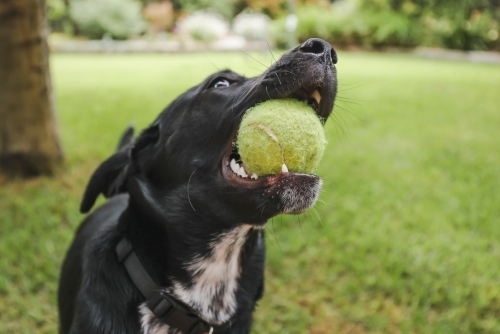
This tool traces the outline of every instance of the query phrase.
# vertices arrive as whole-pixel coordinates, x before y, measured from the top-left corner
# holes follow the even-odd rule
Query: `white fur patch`
[[[242,225],[233,229],[218,237],[210,243],[212,251],[208,256],[195,258],[191,263],[187,265],[187,270],[191,273],[194,283],[192,287],[187,287],[178,282],[173,281],[173,290],[169,291],[173,296],[191,307],[206,321],[213,324],[221,324],[227,321],[232,317],[236,310],[236,305],[235,292],[237,288],[237,280],[241,272],[240,261],[241,251],[247,239],[247,235],[254,226],[248,225]]]
[[[139,307],[139,312],[141,315],[141,330],[142,334],[169,334],[169,326],[164,323],[157,318],[151,310],[147,307],[146,303],[142,303]]]
[[[320,192],[322,185],[322,180],[320,179],[310,188],[306,189],[299,192],[294,188],[288,188],[284,189],[280,195],[281,202],[282,208],[282,213],[299,213],[304,211],[308,209],[314,205],[319,197]]]

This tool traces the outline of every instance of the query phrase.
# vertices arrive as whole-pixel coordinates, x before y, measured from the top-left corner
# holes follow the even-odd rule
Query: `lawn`
[[[340,53],[338,65],[340,92],[333,118],[326,124],[329,146],[317,173],[325,179],[321,200],[314,210],[300,216],[277,216],[267,227],[268,245],[266,293],[256,313],[253,333],[500,333],[500,66],[422,59],[409,55]],[[42,178],[25,181],[0,179],[0,333],[55,333],[57,328],[56,293],[60,265],[82,216],[77,211],[85,184],[95,167],[113,151],[123,130],[132,122],[139,129],[149,124],[169,101],[217,69],[227,67],[249,76],[259,74],[272,60],[269,54],[253,54],[255,60],[242,53],[184,55],[53,55],[51,64],[62,139],[66,154],[66,167],[56,179]]]

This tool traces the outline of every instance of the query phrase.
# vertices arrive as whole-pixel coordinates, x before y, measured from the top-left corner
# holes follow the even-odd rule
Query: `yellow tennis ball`
[[[312,173],[317,166],[323,154],[326,143],[323,125],[318,116],[312,108],[303,102],[292,99],[279,99],[266,101],[246,111],[238,131],[236,144],[242,161],[247,172],[256,174],[260,176],[281,173],[283,163],[287,166],[289,172]]]

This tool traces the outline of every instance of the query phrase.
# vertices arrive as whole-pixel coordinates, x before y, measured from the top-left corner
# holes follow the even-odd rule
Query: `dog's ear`
[[[117,148],[117,151],[124,149],[132,142],[134,133],[134,127],[133,125],[129,125],[129,126],[122,136],[122,137]]]
[[[130,153],[132,161],[137,162],[139,153],[149,146],[158,142],[160,136],[160,132],[159,125],[156,123],[149,127],[144,130],[141,134],[136,140],[132,146]],[[136,168],[139,168],[138,164],[134,164]]]
[[[126,184],[127,178],[134,173],[139,172],[138,164],[132,163],[137,161],[137,157],[140,151],[152,143],[156,143],[159,137],[159,129],[158,125],[152,125],[141,133],[132,145],[133,128],[129,127],[122,137],[117,152],[101,164],[95,171],[91,177],[84,194],[80,207],[80,213],[87,213],[93,206],[97,198],[101,193],[107,198],[127,191]]]
[[[80,207],[80,213],[87,213],[93,206],[98,196],[102,193],[107,197],[109,197],[122,191],[124,186],[125,177],[128,167],[130,159],[128,150],[122,150],[124,151],[119,151],[102,163],[94,172],[86,188]]]

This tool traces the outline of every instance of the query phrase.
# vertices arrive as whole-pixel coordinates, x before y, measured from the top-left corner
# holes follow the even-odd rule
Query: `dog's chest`
[[[221,324],[231,319],[237,308],[235,293],[238,286],[238,279],[241,273],[240,256],[252,226],[248,225],[242,225],[231,230],[213,240],[210,244],[211,252],[203,257],[196,257],[186,268],[192,277],[192,284],[188,285],[173,280],[173,287],[166,292],[193,308],[199,316],[209,323],[214,324]],[[143,334],[153,334],[168,333],[168,326],[162,325],[146,307],[141,305],[140,311]]]
[[[237,288],[237,281],[239,277],[241,269],[240,264],[240,258],[241,252],[247,238],[248,233],[252,227],[248,225],[242,225],[216,238],[211,244],[211,252],[208,256],[195,258],[188,266],[187,269],[190,273],[193,281],[193,286],[187,287],[178,282],[174,282],[172,294],[176,297],[196,310],[200,316],[210,323],[216,324],[220,324],[229,320],[236,310],[236,305],[235,292]]]

